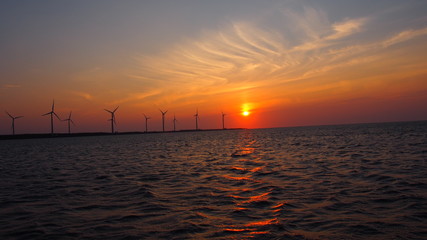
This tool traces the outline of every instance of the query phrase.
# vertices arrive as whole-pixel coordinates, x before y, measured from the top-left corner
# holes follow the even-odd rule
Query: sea
[[[57,138],[0,140],[0,239],[376,239],[427,239],[427,121],[414,122],[361,124],[347,125],[189,132]]]

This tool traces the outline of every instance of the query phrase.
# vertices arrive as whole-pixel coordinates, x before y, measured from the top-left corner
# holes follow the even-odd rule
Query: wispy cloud
[[[358,19],[352,19],[341,22],[336,23],[332,25],[332,27],[335,32],[331,35],[326,38],[326,39],[330,40],[339,39],[343,38],[360,31],[362,26],[367,22],[367,18],[360,18]]]
[[[149,92],[136,93],[132,93],[127,96],[124,98],[122,98],[111,103],[114,104],[120,104],[132,101],[143,101],[151,98],[156,96],[161,92],[158,90],[154,90]]]
[[[22,85],[14,84],[5,84],[1,86],[3,87],[1,88],[5,89],[16,88],[20,88],[21,86]]]
[[[427,34],[427,28],[412,30],[404,29],[391,37],[387,35],[367,40],[363,35],[373,18],[366,16],[352,19],[347,18],[337,22],[330,23],[325,13],[313,8],[305,7],[302,12],[287,10],[281,11],[283,28],[273,28],[265,24],[248,21],[234,21],[220,30],[208,30],[195,39],[189,39],[176,45],[162,54],[153,56],[145,56],[139,59],[140,66],[139,73],[133,75],[151,88],[156,90],[154,95],[159,98],[164,97],[167,92],[169,98],[173,98],[175,92],[175,99],[184,98],[190,95],[210,95],[227,92],[232,93],[271,86],[280,86],[326,74],[336,69],[379,61],[381,57],[378,52],[392,45],[412,39]]]
[[[73,92],[73,94],[83,98],[83,99],[88,100],[92,100],[94,98],[93,95],[90,94],[85,92]]]
[[[388,47],[392,45],[410,40],[420,36],[427,35],[427,26],[426,28],[405,30],[405,31],[400,32],[389,38],[382,42],[384,47]]]

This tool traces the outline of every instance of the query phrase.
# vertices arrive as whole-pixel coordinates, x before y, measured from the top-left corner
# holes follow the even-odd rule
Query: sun
[[[241,110],[241,115],[245,117],[249,117],[247,116],[251,115],[251,110],[253,109],[250,103],[244,103],[243,105],[242,103]]]

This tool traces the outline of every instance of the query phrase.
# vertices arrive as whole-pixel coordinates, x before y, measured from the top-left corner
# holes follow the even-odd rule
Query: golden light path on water
[[[257,141],[252,139],[251,136],[244,136],[244,141],[238,144],[231,156],[231,164],[226,168],[234,174],[225,174],[221,176],[229,182],[231,186],[238,186],[236,187],[227,187],[219,188],[223,191],[228,192],[228,196],[233,200],[234,204],[232,208],[233,216],[237,216],[241,215],[241,217],[235,217],[229,216],[225,218],[219,218],[202,213],[198,213],[205,218],[214,218],[216,223],[223,222],[223,224],[217,225],[218,229],[223,232],[232,234],[230,239],[251,239],[262,236],[269,236],[273,228],[280,228],[281,224],[279,220],[285,201],[272,205],[268,204],[274,187],[267,187],[254,191],[258,185],[267,186],[272,185],[256,175],[268,172],[265,168],[267,163],[263,157],[257,154]],[[253,216],[248,219],[242,216]]]

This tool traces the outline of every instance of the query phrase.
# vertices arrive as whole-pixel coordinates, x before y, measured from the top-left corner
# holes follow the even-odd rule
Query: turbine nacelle
[[[118,105],[113,111],[107,110],[109,109],[103,109],[106,111],[112,114],[114,114],[117,110],[119,107]]]
[[[11,115],[11,114],[6,111],[6,113],[10,118],[14,120],[17,119],[24,117],[22,116],[17,116],[15,117]]]
[[[164,123],[165,119],[165,115],[168,111],[167,109],[164,113],[160,108],[159,110],[162,114],[162,129],[164,133],[165,131],[165,121]]]
[[[162,113],[163,117],[168,111],[167,109],[164,113],[161,109],[158,110]]]
[[[103,109],[106,111],[110,113],[111,115],[111,119],[106,120],[109,121],[111,121],[111,125],[112,133],[114,133],[114,126],[117,125],[115,118],[115,113],[119,107],[118,105],[113,111],[107,109]]]
[[[54,129],[53,124],[54,120],[53,122],[53,116],[55,116],[58,120],[62,121],[60,117],[55,113],[54,108],[55,104],[53,99],[51,110],[51,111],[42,115],[43,116],[50,115],[51,119],[51,133],[52,135],[54,131],[52,130]]]
[[[74,125],[76,124],[74,122],[71,118],[72,113],[71,111],[67,119],[63,119],[62,121],[68,121],[72,123]]]
[[[12,134],[15,135],[15,120],[24,117],[22,116],[17,116],[15,117],[13,116],[8,112],[6,110],[6,114],[12,119],[11,130],[12,128]]]

